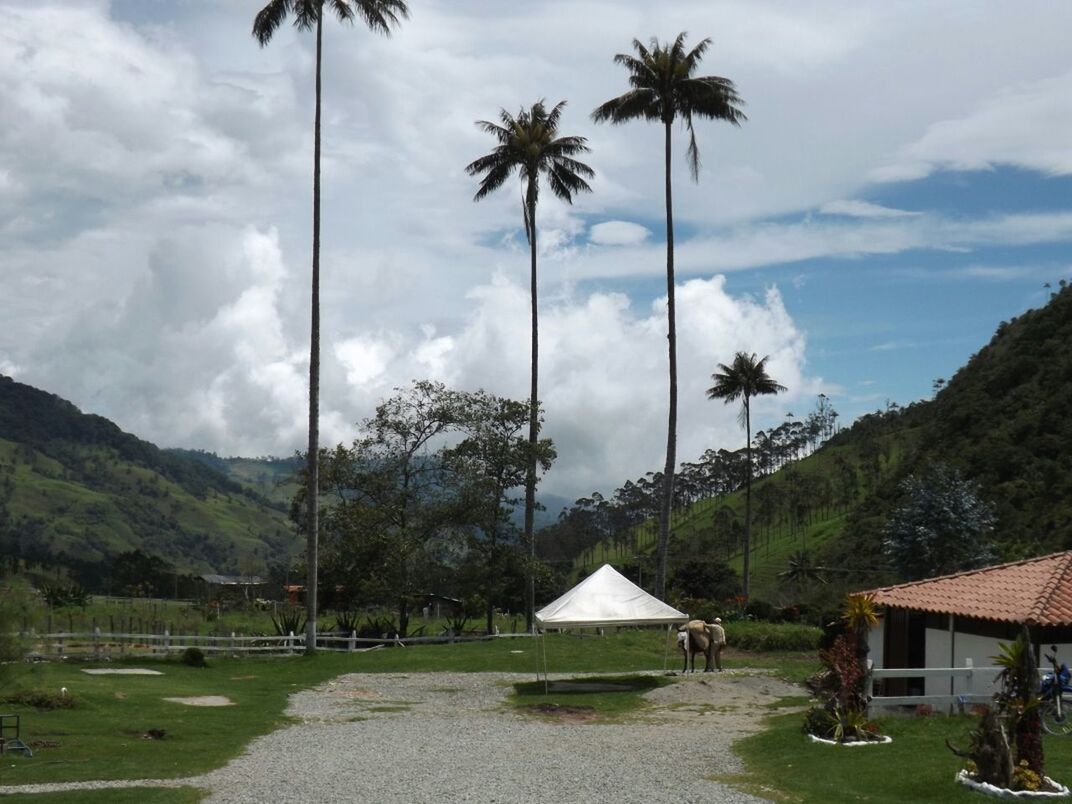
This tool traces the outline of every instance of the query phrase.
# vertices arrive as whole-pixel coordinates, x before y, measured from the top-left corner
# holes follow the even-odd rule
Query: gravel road
[[[540,717],[513,711],[504,703],[513,683],[534,680],[532,675],[489,673],[348,674],[292,697],[287,711],[297,722],[252,742],[246,753],[222,768],[197,778],[139,782],[144,786],[192,785],[210,791],[207,802],[233,804],[269,802],[374,802],[378,804],[440,804],[458,802],[488,804],[610,802],[629,804],[708,802],[751,804],[764,801],[714,781],[709,777],[738,772],[741,765],[730,749],[732,741],[758,730],[764,707],[783,695],[800,695],[800,688],[775,680],[761,671],[736,671],[678,676],[673,684],[648,692],[651,707],[621,723],[590,723],[579,717]],[[76,785],[39,785],[36,790],[74,789]],[[77,787],[119,786],[92,782]]]

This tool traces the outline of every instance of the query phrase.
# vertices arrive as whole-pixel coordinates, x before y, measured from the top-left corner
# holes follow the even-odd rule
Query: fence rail
[[[1001,668],[997,667],[974,667],[972,660],[968,658],[964,667],[932,668],[873,668],[869,674],[865,693],[871,707],[914,705],[924,704],[934,706],[963,708],[966,704],[981,703],[991,700],[994,690],[993,683]],[[881,679],[916,678],[949,678],[951,688],[956,678],[965,679],[965,690],[944,694],[889,696],[873,696],[874,682]]]
[[[111,658],[118,656],[161,656],[196,648],[206,653],[231,655],[260,654],[289,655],[305,651],[306,634],[268,635],[195,635],[171,634],[165,630],[163,634],[102,632],[99,628],[89,632],[58,632],[42,634],[29,633],[19,635],[31,644],[31,655],[43,658],[78,657]],[[450,635],[404,638],[398,636],[377,638],[358,637],[354,631],[350,635],[326,633],[317,635],[317,649],[322,651],[345,652],[358,652],[385,647],[403,647],[422,644],[447,644],[532,636],[527,633],[515,633],[488,635]]]

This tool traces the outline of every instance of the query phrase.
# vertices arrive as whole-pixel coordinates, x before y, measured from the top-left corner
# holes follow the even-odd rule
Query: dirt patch
[[[227,696],[215,696],[168,697],[163,698],[163,700],[191,706],[211,707],[228,706],[235,705]]]
[[[589,723],[598,720],[598,715],[593,707],[581,707],[563,706],[551,703],[537,704],[523,708],[536,714],[551,718],[559,722],[574,723]]]
[[[84,668],[81,672],[92,675],[164,675],[161,671],[144,668]]]

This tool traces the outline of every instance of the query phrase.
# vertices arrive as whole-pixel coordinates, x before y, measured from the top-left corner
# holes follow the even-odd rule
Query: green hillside
[[[64,565],[91,582],[104,574],[109,558],[134,549],[161,558],[179,572],[262,573],[272,564],[288,560],[297,543],[283,507],[199,462],[158,448],[131,435],[101,417],[83,414],[67,401],[0,376],[0,556],[14,564]]]
[[[790,602],[802,592],[783,576],[795,554],[804,549],[821,572],[831,598],[845,589],[867,587],[900,580],[882,554],[882,530],[893,508],[902,501],[902,481],[938,463],[957,469],[995,513],[994,552],[998,560],[1013,560],[1072,547],[1072,344],[1072,288],[1063,287],[1046,306],[999,325],[993,339],[947,382],[934,399],[868,414],[803,457],[790,460],[753,484],[753,597],[775,603]],[[607,561],[649,578],[654,570],[655,518],[650,503],[633,504],[629,482],[610,500],[581,500],[546,539],[549,551],[573,549],[572,571],[586,572]],[[674,507],[669,569],[697,562],[725,562],[739,573],[742,564],[743,494],[737,482],[724,492]],[[740,453],[706,452],[712,464],[742,459]],[[649,499],[656,493],[657,474],[644,489]],[[586,542],[578,533],[600,536]],[[571,518],[580,526],[565,528]],[[696,464],[682,468],[695,474]]]

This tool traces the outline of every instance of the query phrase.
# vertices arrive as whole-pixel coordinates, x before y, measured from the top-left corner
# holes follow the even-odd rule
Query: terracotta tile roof
[[[926,612],[949,614],[991,620],[1039,625],[1072,625],[1072,550],[1035,558],[894,586],[870,590],[877,604]]]

